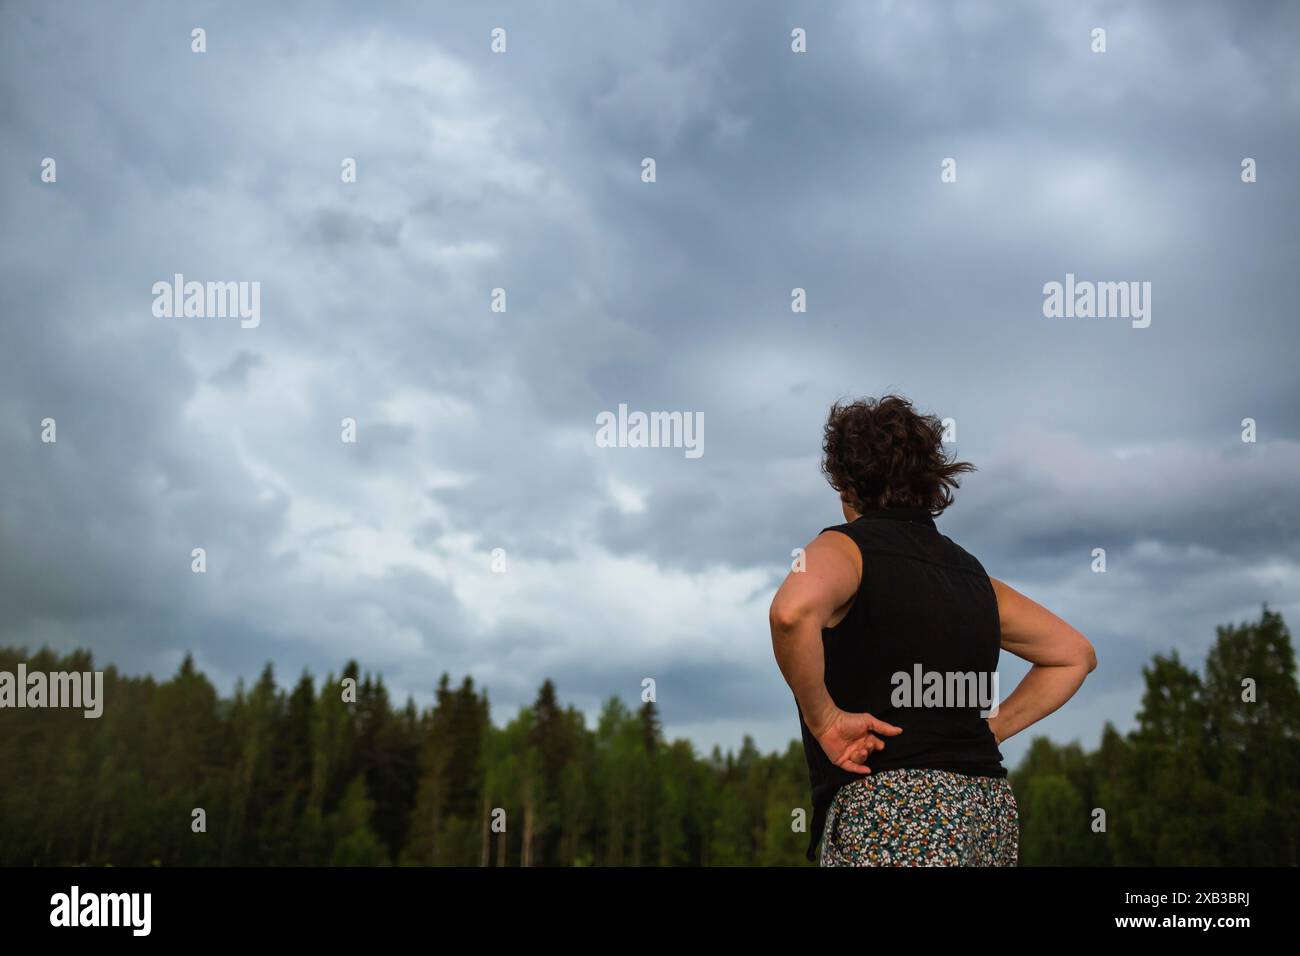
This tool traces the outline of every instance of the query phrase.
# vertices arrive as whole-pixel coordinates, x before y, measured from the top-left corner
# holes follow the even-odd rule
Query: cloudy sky
[[[1300,334],[1296,329],[1300,131],[1300,5],[1214,3],[419,3],[0,3],[0,458],[0,644],[92,648],[101,663],[168,676],[188,650],[224,691],[272,660],[282,681],[337,669],[350,657],[423,703],[443,670],[487,685],[499,723],[552,677],[562,697],[592,714],[610,694],[635,704],[643,677],[655,678],[667,732],[734,749],[748,733],[767,749],[797,737],[794,703],[773,662],[765,611],[794,549],[840,516],[818,467],[821,422],[833,399],[898,391],[956,424],[955,452],[978,466],[938,525],[1000,577],[1066,617],[1094,641],[1102,664],[1073,703],[1035,729],[1093,746],[1106,719],[1130,727],[1147,658],[1172,649],[1199,664],[1217,625],[1257,617],[1263,602],[1300,621]],[[705,451],[596,447],[596,415],[619,407],[703,413]],[[1066,278],[1152,283],[1150,327],[1122,318],[1045,318],[1043,285]],[[260,283],[260,320],[155,316],[153,283],[186,279]],[[1004,657],[1004,694],[1025,668]],[[207,551],[207,574],[190,572],[195,547]],[[357,442],[341,441],[342,419],[357,420]],[[193,28],[206,29],[206,53],[191,52]],[[1242,419],[1256,420],[1258,441],[1242,442]],[[1257,182],[1242,183],[1242,159],[1255,159]],[[807,312],[791,311],[794,288],[807,290]],[[56,420],[57,442],[40,441],[44,418]],[[505,549],[506,573],[492,573],[492,549]],[[807,53],[791,52],[794,29],[806,30]],[[1106,548],[1107,573],[1091,571],[1096,547]]]

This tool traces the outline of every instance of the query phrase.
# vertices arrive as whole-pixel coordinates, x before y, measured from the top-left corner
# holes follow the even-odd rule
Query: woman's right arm
[[[1073,696],[1097,663],[1095,651],[1086,637],[1053,613],[1002,582],[989,577],[996,595],[1001,625],[1001,647],[1034,665],[1015,690],[987,721],[999,743],[1055,711]]]

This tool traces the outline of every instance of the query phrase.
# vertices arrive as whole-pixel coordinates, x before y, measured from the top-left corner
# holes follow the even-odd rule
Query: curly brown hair
[[[943,424],[937,416],[919,414],[907,399],[891,394],[879,398],[833,403],[824,430],[822,470],[831,485],[856,512],[895,507],[923,508],[936,517],[952,503],[952,490],[959,486],[958,475],[976,469],[970,462],[950,461],[942,443]]]

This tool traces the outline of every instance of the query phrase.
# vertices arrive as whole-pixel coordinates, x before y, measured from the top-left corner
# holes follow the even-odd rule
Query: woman
[[[1018,810],[997,745],[1059,708],[1074,694],[1097,662],[1093,648],[1083,635],[1047,610],[986,573],[978,560],[937,530],[933,519],[951,503],[958,476],[974,466],[947,460],[938,418],[918,414],[906,399],[892,396],[833,406],[825,427],[822,469],[841,499],[845,523],[822,530],[779,589],[771,605],[770,622],[776,659],[796,699],[814,799],[808,859],[822,840],[822,866],[923,865],[1016,865],[1018,853]],[[998,705],[996,669],[1000,647],[1034,666],[1012,694]]]

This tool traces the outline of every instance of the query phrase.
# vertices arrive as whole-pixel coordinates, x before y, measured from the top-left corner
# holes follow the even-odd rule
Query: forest
[[[252,686],[241,684],[225,699],[188,657],[170,680],[130,677],[104,666],[103,715],[92,720],[71,709],[0,709],[0,865],[313,866],[806,866],[807,770],[797,740],[781,752],[762,754],[747,737],[736,751],[701,753],[687,740],[666,741],[656,704],[608,699],[592,728],[576,708],[562,705],[551,680],[542,683],[534,701],[499,728],[491,719],[488,694],[467,675],[457,685],[444,673],[429,707],[393,703],[383,681],[351,662],[319,684],[308,674],[281,688],[269,663]],[[1297,865],[1300,827],[1300,697],[1290,636],[1282,616],[1264,607],[1258,620],[1220,627],[1199,673],[1171,652],[1144,665],[1141,707],[1125,733],[1107,723],[1096,751],[1038,736],[1010,775],[1020,809],[1022,866]],[[0,671],[94,671],[91,653],[0,648]]]

